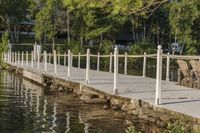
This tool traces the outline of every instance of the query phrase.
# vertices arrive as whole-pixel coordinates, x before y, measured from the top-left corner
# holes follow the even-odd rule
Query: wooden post
[[[80,65],[81,55],[79,51],[78,58],[78,67],[80,70]]]
[[[116,94],[118,93],[117,88],[118,83],[117,79],[118,71],[118,49],[119,48],[115,47],[114,52],[114,88],[113,93]]]
[[[170,57],[168,52],[167,59],[166,72],[166,82],[169,82],[170,79],[169,79],[170,65]]]
[[[47,71],[47,52],[45,50],[43,56],[44,54],[44,67],[46,73]]]
[[[146,52],[144,53],[143,66],[143,77],[146,77],[146,58],[147,60],[146,56]]]
[[[21,59],[21,64],[23,67],[24,63],[24,52],[22,50]]]
[[[98,51],[97,62],[97,71],[99,71],[100,61],[100,53]]]
[[[37,51],[37,69],[40,70],[40,53],[41,52]]]
[[[53,55],[54,59],[53,57],[54,61],[54,73],[56,77],[57,75],[57,63],[56,59],[57,61],[56,55],[56,51],[54,49]]]
[[[35,52],[31,51],[31,67],[33,70],[33,65],[34,57],[34,53]]]
[[[71,59],[71,52],[72,51],[68,50],[68,80],[71,80],[71,62],[72,64]]]
[[[125,58],[124,61],[125,59],[124,68],[124,73],[126,76],[127,72],[127,51],[125,54]]]
[[[27,50],[26,52],[26,67],[28,67],[28,56],[29,58],[28,54],[29,54]]]
[[[66,66],[66,53],[64,53],[64,66]]]
[[[110,54],[110,63],[109,68],[109,72],[112,72],[112,56],[113,56],[111,52]]]
[[[89,84],[89,77],[90,63],[90,51],[91,50],[87,49],[87,55],[86,59],[87,57],[86,62],[86,79],[85,83],[88,84]]]
[[[160,45],[158,45],[157,56],[157,64],[156,79],[156,94],[155,103],[156,105],[160,105],[161,103],[161,89],[162,75],[162,46]]]

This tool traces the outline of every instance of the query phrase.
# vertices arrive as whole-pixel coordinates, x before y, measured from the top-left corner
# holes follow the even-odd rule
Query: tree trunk
[[[53,37],[52,40],[53,45],[52,46],[52,54],[54,52],[55,48],[55,37]]]
[[[69,44],[71,39],[70,38],[70,17],[69,10],[67,10],[67,34],[68,44]]]
[[[160,39],[159,28],[157,28],[157,45],[160,45]]]
[[[146,40],[146,25],[144,23],[144,31],[143,36],[143,40]]]
[[[101,49],[103,42],[103,34],[101,34],[100,39],[100,49]]]
[[[81,35],[80,40],[81,49],[83,46],[83,37]]]
[[[18,44],[20,42],[19,38],[20,34],[20,26],[18,26],[17,31],[16,40]]]
[[[44,34],[44,44],[46,44],[46,31]]]
[[[14,42],[14,39],[12,34],[11,29],[10,19],[7,17],[6,16],[7,29],[8,33],[10,36],[11,41]]]

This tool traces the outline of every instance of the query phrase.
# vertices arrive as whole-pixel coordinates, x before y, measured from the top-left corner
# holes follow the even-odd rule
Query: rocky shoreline
[[[136,118],[144,120],[146,122],[153,123],[157,125],[161,128],[166,128],[169,123],[173,123],[178,121],[179,123],[183,124],[188,131],[193,128],[200,127],[200,119],[190,116],[169,110],[165,109],[166,108],[158,107],[156,106],[141,100],[134,99],[123,97],[117,95],[109,94],[91,87],[85,84],[73,82],[58,78],[52,76],[47,74],[42,74],[43,81],[42,85],[40,82],[39,84],[43,86],[47,89],[53,92],[59,91],[60,92],[70,93],[74,93],[74,96],[81,97],[79,98],[88,104],[101,104],[103,109],[108,110],[114,110],[121,111],[125,114],[129,115]],[[34,73],[36,73],[31,70],[24,70],[20,68],[13,66],[8,66],[10,67],[5,67],[9,70],[17,73],[21,75],[24,71],[28,71]],[[26,77],[25,77],[26,78],[36,83],[38,83],[33,79]]]

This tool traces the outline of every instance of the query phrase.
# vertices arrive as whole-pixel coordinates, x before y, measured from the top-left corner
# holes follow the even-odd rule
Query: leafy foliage
[[[4,32],[6,33],[3,33],[0,43],[0,61],[1,63],[2,55],[3,53],[8,51],[8,49],[9,37],[8,32]]]
[[[126,132],[127,133],[139,133],[141,132],[137,132],[134,126],[130,126],[125,130]]]

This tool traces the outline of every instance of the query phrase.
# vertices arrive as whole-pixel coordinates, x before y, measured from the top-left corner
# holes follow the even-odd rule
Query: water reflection
[[[97,108],[93,106],[85,105],[77,98],[73,98],[73,96],[68,94],[50,95],[44,94],[43,88],[28,81],[14,74],[5,71],[1,71],[0,76],[1,85],[0,90],[0,131],[6,133],[15,132],[19,133],[28,132],[36,132],[69,133],[77,132],[78,133],[86,133],[95,132],[95,126],[90,132],[90,125],[93,125],[87,122],[90,118],[90,111],[92,112],[98,110],[102,110],[102,108],[97,106]],[[96,119],[95,115],[91,120]],[[101,116],[105,118],[107,114]],[[105,128],[103,127],[97,127],[100,128]],[[102,118],[97,118],[98,119]]]
[[[1,71],[0,74],[0,132],[5,133],[33,133],[31,132],[40,133],[124,133],[127,126],[126,122],[125,115],[120,112],[116,112],[111,110],[105,111],[102,106],[94,105],[88,105],[83,103],[76,95],[63,93],[53,94],[41,87],[28,81],[17,75],[5,71]],[[140,120],[135,120],[135,123],[139,123],[137,128],[142,128],[145,126],[138,122]],[[152,127],[149,123],[145,128]]]

